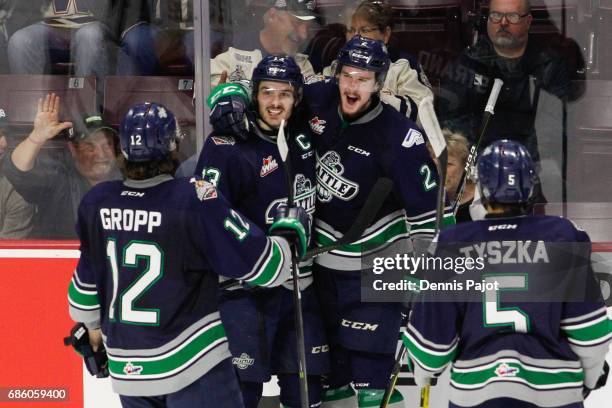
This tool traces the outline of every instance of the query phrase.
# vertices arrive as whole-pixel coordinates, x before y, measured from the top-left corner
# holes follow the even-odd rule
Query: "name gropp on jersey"
[[[296,174],[294,181],[294,200],[295,204],[305,209],[308,214],[312,217],[315,211],[316,195],[316,189],[313,185],[312,181],[304,176],[303,174]],[[283,198],[272,201],[266,210],[266,224],[271,224],[273,221],[273,214],[275,214],[278,207],[287,203],[287,198]]]
[[[340,163],[341,159],[340,155],[334,151],[328,151],[321,157],[317,156],[316,174],[317,180],[317,196],[320,201],[325,202],[330,202],[334,196],[345,201],[349,201],[355,197],[359,191],[359,184],[341,176],[344,172],[344,166]]]

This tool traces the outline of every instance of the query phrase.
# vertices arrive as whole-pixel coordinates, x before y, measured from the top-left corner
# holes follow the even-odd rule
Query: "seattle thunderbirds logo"
[[[345,201],[349,201],[353,199],[359,191],[359,185],[343,177],[344,167],[340,162],[340,155],[334,151],[328,151],[320,158],[317,154],[317,166],[316,170],[317,182],[317,196],[320,201],[325,202],[329,202],[335,197]]]
[[[294,189],[295,199],[294,197],[295,204],[305,209],[308,214],[312,216],[315,210],[316,197],[315,192],[315,188],[311,180],[307,178],[302,174],[296,174],[294,181]],[[282,205],[286,205],[287,198],[281,198],[271,202],[266,211],[266,224],[272,224],[273,220],[273,214],[275,214],[278,207]]]

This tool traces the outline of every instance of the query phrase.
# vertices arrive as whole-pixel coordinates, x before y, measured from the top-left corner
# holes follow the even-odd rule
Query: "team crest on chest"
[[[341,163],[341,157],[336,151],[328,151],[321,157],[317,156],[316,177],[317,175],[317,196],[320,201],[325,202],[330,202],[334,196],[344,201],[349,201],[355,197],[359,191],[359,185],[356,183],[342,176],[344,172],[344,167]]]
[[[318,134],[322,134],[325,129],[326,121],[318,118],[319,117],[313,117],[309,122],[310,127],[313,132]]]
[[[264,177],[276,170],[278,168],[278,164],[276,160],[273,156],[269,156],[265,158],[264,157],[260,173],[260,177]]]
[[[294,181],[294,199],[295,205],[303,207],[310,216],[315,212],[316,197],[316,189],[313,184],[314,184],[311,180],[302,174],[296,174]],[[286,198],[281,198],[271,202],[266,211],[266,223],[270,225],[273,221],[273,214],[275,214],[278,207],[286,204],[287,200]]]

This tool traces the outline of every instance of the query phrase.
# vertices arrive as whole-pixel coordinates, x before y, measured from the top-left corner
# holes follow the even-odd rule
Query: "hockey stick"
[[[383,203],[393,187],[393,183],[389,178],[381,177],[376,182],[369,194],[363,206],[352,225],[342,237],[330,244],[312,249],[306,252],[303,260],[308,260],[324,253],[329,252],[356,241],[362,236],[366,228],[371,225]],[[234,279],[229,279],[221,282],[220,289],[224,290],[229,289],[235,286],[237,287],[244,288],[241,281]],[[248,290],[258,290],[259,286],[252,286]]]
[[[346,233],[332,244],[315,248],[306,252],[305,259],[311,259],[321,254],[329,252],[356,241],[362,236],[367,227],[371,225],[385,200],[393,186],[393,182],[389,178],[381,177],[375,183],[357,217]]]
[[[421,123],[436,157],[438,161],[438,167],[439,181],[436,211],[436,216],[435,233],[437,234],[441,229],[443,224],[445,197],[445,183],[446,179],[448,155],[447,146],[434,110],[432,97],[426,97],[419,103],[418,112]],[[392,395],[400,373],[403,360],[407,350],[402,341],[395,362],[391,375],[390,382],[384,393],[380,408],[387,408]],[[420,408],[429,408],[429,395],[430,385],[428,384],[421,389]]]
[[[503,85],[503,79],[495,78],[494,83],[485,108],[478,137],[472,146],[458,187],[455,196],[456,197],[453,203],[454,212],[456,213],[459,207],[465,188],[468,179],[472,177],[472,169],[475,164],[479,147],[485,137],[489,122],[494,113],[494,109],[500,92]]]
[[[306,361],[304,327],[302,309],[301,293],[299,285],[299,272],[297,259],[298,259],[295,245],[291,245],[292,257],[292,271],[293,291],[294,317],[296,329],[296,339],[298,358],[298,371],[300,390],[300,398],[301,408],[309,408]],[[278,151],[284,166],[286,182],[288,189],[288,196],[287,205],[290,207],[294,205],[293,182],[291,164],[289,154],[289,149],[284,132],[285,121],[283,118],[279,127],[277,138],[277,143]]]

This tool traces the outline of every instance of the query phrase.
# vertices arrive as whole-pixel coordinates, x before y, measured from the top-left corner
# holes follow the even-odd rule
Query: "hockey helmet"
[[[260,81],[270,81],[285,82],[291,84],[295,91],[297,102],[301,99],[303,83],[303,77],[300,68],[292,57],[285,55],[270,55],[263,58],[257,65],[254,70],[252,75],[253,89],[253,98],[255,103]]]
[[[375,72],[377,82],[381,87],[384,82],[390,65],[390,61],[386,45],[381,41],[367,38],[357,35],[347,42],[340,51],[334,64],[333,69],[333,73],[336,78],[339,74],[341,69],[345,65]]]
[[[134,106],[128,111],[123,120],[120,131],[120,138],[122,153],[128,161],[139,162],[164,159],[170,152],[176,150],[180,135],[174,115],[161,104],[145,102]]]
[[[478,182],[483,196],[488,203],[515,204],[524,204],[528,203],[533,194],[537,179],[534,164],[528,151],[521,143],[509,140],[499,140],[486,147],[479,157],[477,163],[477,172]]]

